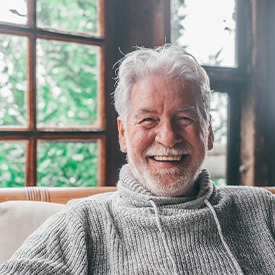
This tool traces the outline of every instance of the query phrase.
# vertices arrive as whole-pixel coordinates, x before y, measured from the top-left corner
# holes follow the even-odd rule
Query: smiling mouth
[[[183,158],[187,155],[175,155],[171,156],[170,154],[170,156],[166,155],[156,155],[154,156],[150,156],[150,158],[156,161],[163,162],[178,162],[182,160],[183,160]]]

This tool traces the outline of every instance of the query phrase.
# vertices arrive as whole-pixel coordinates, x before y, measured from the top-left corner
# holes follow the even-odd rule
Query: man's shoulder
[[[106,210],[106,209],[110,208],[117,195],[117,191],[113,191],[115,192],[108,192],[94,195],[82,198],[77,199],[73,199],[68,202],[66,206],[66,210],[72,212],[85,212],[88,210],[89,212]]]
[[[248,200],[252,201],[263,200],[263,201],[271,199],[275,199],[275,196],[270,192],[264,189],[259,187],[245,186],[228,186],[224,187],[218,188],[218,192],[220,196],[228,196],[232,198],[232,199],[244,201],[242,200]]]
[[[264,194],[268,193],[268,191],[262,188],[254,186],[238,186],[228,185],[223,187],[217,188],[220,190],[230,193],[242,193],[240,194],[247,193],[251,193],[255,194],[259,193],[260,194]]]
[[[76,205],[95,204],[104,204],[109,203],[113,200],[117,193],[117,191],[113,191],[111,192],[107,192],[93,195],[89,196],[83,198],[73,199],[67,204],[71,205]]]

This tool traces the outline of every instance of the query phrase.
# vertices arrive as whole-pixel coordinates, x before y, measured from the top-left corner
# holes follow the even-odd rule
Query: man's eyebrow
[[[148,114],[153,114],[158,113],[156,111],[149,109],[144,108],[142,109],[141,109],[136,113],[134,117],[136,118],[141,115]]]
[[[178,109],[177,108],[177,112],[196,112],[196,108],[193,106],[186,106],[182,107]]]

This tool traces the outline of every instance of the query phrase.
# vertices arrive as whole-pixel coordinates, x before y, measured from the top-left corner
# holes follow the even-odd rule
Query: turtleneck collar
[[[205,168],[199,175],[195,183],[198,187],[198,192],[196,196],[192,197],[159,197],[155,196],[144,187],[136,180],[131,171],[128,163],[121,168],[119,181],[117,185],[118,191],[121,197],[129,203],[138,206],[151,206],[150,201],[154,201],[155,204],[159,206],[164,205],[173,207],[177,207],[177,205],[182,205],[184,202],[184,206],[191,209],[196,208],[200,208],[204,205],[204,200],[209,198],[215,191],[215,186],[210,180],[209,174]]]

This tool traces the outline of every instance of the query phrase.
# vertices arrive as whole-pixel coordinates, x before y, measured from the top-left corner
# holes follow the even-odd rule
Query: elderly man
[[[155,50],[141,48],[125,56],[120,65],[115,93],[115,106],[119,115],[118,120],[119,140],[121,151],[127,153],[128,164],[122,167],[116,192],[94,196],[69,203],[65,210],[51,218],[30,237],[8,262],[2,265],[0,274],[140,274],[215,274],[219,275],[252,274],[275,274],[275,241],[274,198],[271,193],[256,188],[234,187],[216,188],[210,180],[208,172],[202,167],[208,150],[212,148],[214,139],[211,125],[209,80],[205,72],[195,59],[181,48],[166,45]]]

